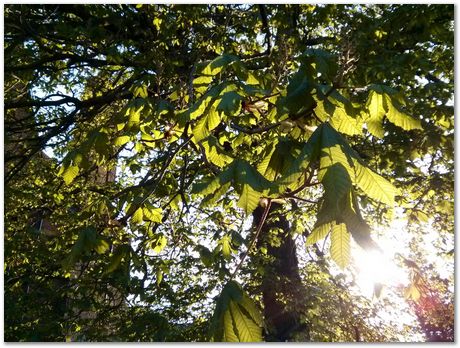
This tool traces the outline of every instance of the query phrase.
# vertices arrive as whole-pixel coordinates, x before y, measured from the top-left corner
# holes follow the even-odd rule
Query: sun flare
[[[357,268],[356,283],[364,294],[370,296],[379,296],[379,288],[384,287],[396,286],[407,282],[407,274],[404,270],[397,266],[396,262],[387,254],[379,250],[371,250],[367,251],[362,249],[357,249],[354,259]]]

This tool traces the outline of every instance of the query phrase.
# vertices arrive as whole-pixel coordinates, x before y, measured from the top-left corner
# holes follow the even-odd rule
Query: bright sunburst
[[[400,220],[396,220],[391,225],[391,227],[382,232],[382,236],[375,240],[381,249],[365,250],[359,247],[353,251],[356,270],[355,276],[356,282],[363,294],[371,297],[378,294],[378,290],[380,285],[384,287],[397,287],[401,285],[407,285],[409,280],[407,269],[401,268],[398,264],[396,255],[402,252],[402,248],[406,245],[405,234],[401,232],[404,231],[404,222]]]
[[[380,285],[389,286],[393,286],[407,282],[407,274],[392,261],[384,252],[377,250],[366,251],[358,248],[354,258],[357,265],[358,271],[356,275],[356,283],[364,294],[372,296],[379,286]]]

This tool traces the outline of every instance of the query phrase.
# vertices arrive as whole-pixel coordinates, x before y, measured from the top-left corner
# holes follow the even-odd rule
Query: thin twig
[[[271,199],[268,199],[268,201],[263,213],[262,217],[259,223],[255,234],[248,248],[242,257],[239,263],[231,276],[231,279],[233,279],[235,275],[238,271],[252,248],[257,240],[268,214],[271,207]]]

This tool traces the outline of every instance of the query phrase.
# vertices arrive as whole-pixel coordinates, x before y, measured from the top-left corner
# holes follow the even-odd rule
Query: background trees
[[[388,224],[393,215],[406,217],[409,224],[403,258],[437,273],[421,241],[428,236],[436,241],[433,252],[448,265],[453,255],[453,6],[390,5],[386,6],[256,5],[190,5],[9,5],[5,7],[5,300],[6,340],[130,340],[153,341],[224,340],[410,340],[416,328],[408,328],[403,338],[391,329],[391,319],[377,320],[386,303],[374,304],[352,291],[353,280],[338,273],[337,266],[346,270],[351,258],[350,245],[376,249],[374,226]],[[414,276],[406,294],[415,304],[422,287]],[[453,273],[443,277],[444,286],[432,286],[447,295]],[[418,226],[429,223],[439,233],[434,236]],[[438,295],[450,314],[449,296]]]

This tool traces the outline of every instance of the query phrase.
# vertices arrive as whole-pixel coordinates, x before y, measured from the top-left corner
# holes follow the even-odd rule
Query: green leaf
[[[411,213],[411,217],[413,217],[417,219],[420,223],[428,223],[429,219],[429,216],[424,212],[420,210],[416,209],[412,209]]]
[[[349,264],[350,258],[350,236],[344,223],[340,223],[333,226],[331,236],[331,256],[333,260],[337,263],[337,265],[343,269]]]
[[[280,191],[286,190],[286,188],[295,189],[297,182],[306,169],[313,163],[318,159],[320,152],[323,124],[315,130],[301,150],[292,163],[287,163],[286,166],[288,167],[282,177],[276,181],[279,187]]]
[[[411,130],[418,129],[422,130],[421,121],[413,118],[401,111],[399,106],[395,100],[388,95],[385,95],[388,107],[388,111],[386,115],[389,121],[401,128],[405,130]]]
[[[332,54],[324,50],[320,49],[307,49],[302,55],[303,60],[308,64],[315,67],[316,72],[321,74],[322,77],[324,77],[330,81],[334,79],[337,69],[337,65]]]
[[[382,119],[388,110],[388,105],[384,96],[383,92],[378,91],[371,89],[369,93],[368,98],[366,105],[368,112],[370,117],[374,119]]]
[[[388,110],[388,106],[385,99],[383,94],[378,93],[374,90],[371,90],[369,94],[368,99],[366,105],[368,112],[368,117],[366,120],[367,127],[370,133],[376,137],[383,138],[384,134],[383,126],[382,124],[384,116]]]
[[[101,238],[98,238],[94,246],[95,251],[99,254],[103,254],[104,253],[108,250],[110,246],[108,242]]]
[[[232,63],[240,60],[237,56],[228,54],[224,54],[222,55],[217,57],[213,60],[205,65],[201,70],[200,73],[201,75],[214,76],[221,72],[224,68],[228,66]]]
[[[237,333],[234,327],[234,324],[232,316],[230,310],[228,310],[224,312],[223,317],[223,325],[224,329],[222,339],[223,342],[241,342],[238,338]],[[217,340],[215,341],[219,341],[221,340]]]
[[[246,79],[244,80],[246,84],[251,85],[258,85],[260,83],[258,79],[255,77],[253,73],[249,72],[248,71]]]
[[[238,342],[258,342],[262,341],[262,317],[259,309],[235,281],[229,281],[224,287],[219,297],[216,302],[216,307],[211,322],[211,333],[213,341]]]
[[[136,85],[132,90],[134,97],[148,98],[148,93],[147,86],[145,85]]]
[[[345,167],[340,163],[334,163],[334,164],[325,169],[321,170],[321,174],[317,174],[325,188],[325,199],[332,202],[336,202],[340,201],[343,196],[348,193],[351,188],[351,182],[350,177]]]
[[[262,192],[272,186],[272,183],[263,176],[248,162],[245,160],[237,159],[234,161],[235,165],[235,181],[239,184],[243,184],[247,183],[252,188],[258,192]]]
[[[161,24],[163,21],[161,18],[155,17],[152,22],[153,24],[157,30],[158,31],[160,31],[161,27]]]
[[[209,162],[213,163],[219,167],[223,167],[229,163],[233,161],[233,158],[227,155],[222,147],[214,136],[209,136],[201,143],[205,151],[206,156]]]
[[[351,136],[356,135],[362,134],[362,125],[360,121],[352,116],[348,114],[345,108],[337,105],[335,105],[328,100],[319,100],[315,109],[316,115],[323,121],[328,121],[336,130],[340,132]]]
[[[205,62],[200,64],[197,68],[198,76],[193,81],[193,85],[195,90],[199,93],[204,93],[208,87],[212,82],[215,76],[221,72],[225,68],[235,63],[239,63],[239,58],[236,56],[228,54],[224,54],[217,57],[210,62]]]
[[[192,131],[194,138],[194,142],[197,143],[208,136],[212,130],[218,126],[221,120],[219,114],[216,110],[214,106],[210,106],[204,114],[200,119]]]
[[[237,331],[238,339],[239,342],[258,342],[262,341],[262,331],[260,327],[250,318],[245,315],[240,308],[235,302],[231,301],[229,306],[231,314],[234,321],[234,325]]]
[[[324,176],[330,167],[339,164],[346,170],[340,169],[340,173],[338,168],[330,175],[329,184],[335,186],[328,191],[333,191],[340,189],[338,192],[342,193],[346,191],[347,185],[345,171],[347,172],[352,182],[362,189],[368,196],[379,201],[390,205],[394,205],[394,197],[397,192],[396,188],[388,181],[379,175],[373,172],[362,163],[362,161],[356,153],[339,134],[331,127],[324,124],[322,133],[321,144],[321,150],[320,169],[318,172],[318,179],[324,183]]]
[[[364,220],[361,215],[359,205],[355,194],[351,191],[346,197],[343,202],[342,208],[342,212],[340,218],[346,225],[348,230],[351,234],[353,238],[362,248],[367,249],[380,249],[377,245],[372,239],[370,233],[370,228]]]
[[[160,268],[159,267],[156,271],[156,284],[158,285],[162,282],[163,278],[163,270]]]
[[[240,195],[240,199],[238,201],[237,205],[245,211],[246,215],[248,215],[257,208],[258,204],[261,197],[261,193],[254,190],[251,186],[247,184],[243,184],[243,188]]]
[[[167,238],[162,234],[158,234],[153,237],[147,242],[147,246],[156,253],[158,254],[164,249],[167,244]]]
[[[234,251],[231,246],[231,240],[229,236],[225,235],[220,239],[219,243],[221,246],[222,253],[223,257],[227,260],[229,260],[231,259],[231,255]]]
[[[66,167],[62,174],[64,181],[67,185],[70,185],[79,173],[79,167],[72,165],[68,165],[70,166]]]
[[[396,188],[388,181],[381,176],[375,173],[368,168],[360,164],[356,160],[355,164],[356,172],[356,181],[357,185],[365,194],[371,198],[388,205],[393,206],[394,202],[395,195],[397,192]]]
[[[234,161],[229,165],[220,173],[215,178],[211,178],[204,181],[200,183],[194,184],[192,188],[192,193],[197,194],[207,195],[213,193],[221,187],[232,180],[234,176],[235,165],[236,161]]]
[[[116,146],[121,146],[129,142],[130,140],[130,136],[120,136],[115,139],[114,144]]]
[[[108,274],[114,272],[120,266],[122,259],[126,256],[129,249],[129,245],[121,245],[116,248],[111,257],[110,260],[109,264],[104,274]]]
[[[125,116],[129,117],[128,118],[128,121],[126,126],[125,126],[128,130],[134,127],[138,127],[140,122],[140,118],[142,110],[144,109],[146,104],[145,103],[142,99],[135,99],[130,102],[126,108]]]
[[[307,238],[306,243],[307,245],[311,245],[325,238],[331,230],[332,224],[333,223],[326,223],[316,227],[315,227]]]
[[[236,159],[223,171],[215,178],[196,185],[192,188],[192,193],[199,193],[205,195],[214,193],[219,190],[219,192],[224,193],[220,190],[222,186],[230,182],[232,183],[237,191],[241,195],[237,205],[244,209],[246,214],[250,214],[257,206],[260,197],[268,193],[273,186],[273,184],[264,177],[251,165],[246,160]]]
[[[261,313],[259,309],[256,305],[246,293],[243,293],[243,295],[241,301],[241,305],[248,314],[253,321],[259,326],[262,327],[263,325],[263,318]]]
[[[222,90],[225,86],[225,84],[220,84],[213,87],[196,101],[191,107],[178,111],[176,115],[178,122],[181,127],[184,127],[187,122],[196,119],[201,116],[205,116],[208,110],[213,104],[216,98],[220,94]]]
[[[213,264],[213,255],[211,251],[206,247],[199,245],[197,248],[200,255],[200,259],[205,266],[207,267],[211,267]]]
[[[225,194],[229,191],[231,183],[227,181],[227,183],[221,186],[214,192],[205,197],[200,204],[200,207],[206,207],[210,206],[214,204]]]
[[[161,223],[162,221],[162,208],[156,208],[150,205],[146,204],[143,208],[142,211],[143,219],[147,221],[155,222],[156,223]]]
[[[134,213],[131,218],[131,222],[134,223],[141,223],[143,220],[143,210],[142,208],[138,208]]]
[[[263,176],[272,181],[279,178],[280,176],[288,173],[289,169],[293,166],[294,162],[298,159],[301,153],[302,147],[301,143],[284,138],[279,138],[269,144],[262,155],[263,159],[256,168]],[[307,164],[309,159],[305,159]]]
[[[85,246],[84,233],[83,235],[81,231],[77,240],[73,246],[72,247],[70,253],[65,259],[63,262],[63,265],[64,269],[69,270],[73,267],[85,250]]]
[[[234,91],[228,91],[230,92],[225,92],[222,96],[218,105],[217,106],[216,110],[219,112],[224,114],[228,116],[233,116],[239,114],[239,113],[241,109],[241,102],[244,98],[236,92]]]
[[[355,174],[352,168],[353,164],[353,157],[357,156],[341,135],[332,127],[327,123],[323,123],[321,126],[321,137],[320,168],[318,174],[319,181],[320,179],[321,181],[326,172],[327,168],[337,163],[343,166],[353,182],[355,179]]]
[[[308,77],[304,69],[301,68],[293,75],[286,89],[286,96],[279,99],[277,105],[281,114],[286,113],[290,114],[295,115],[307,110],[311,109],[314,105],[315,101],[311,93],[313,86],[309,81]]]

